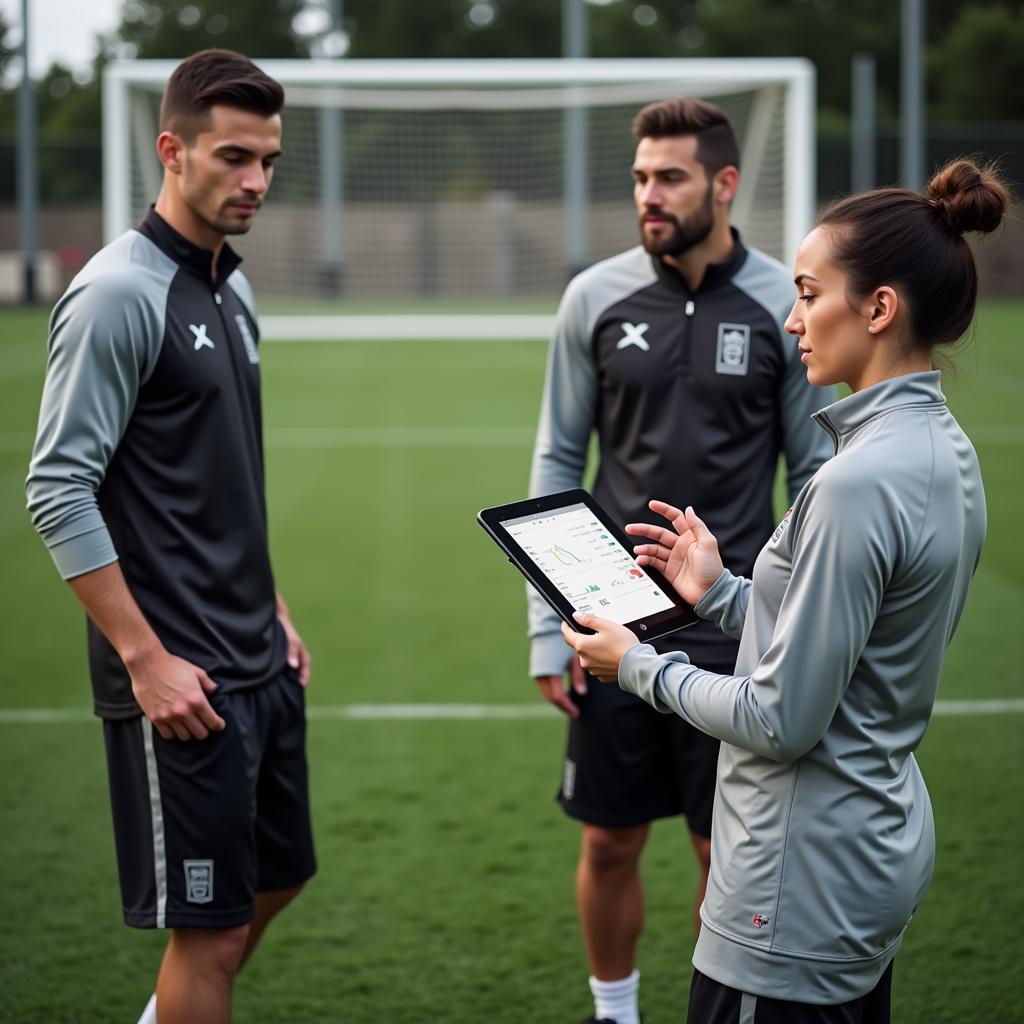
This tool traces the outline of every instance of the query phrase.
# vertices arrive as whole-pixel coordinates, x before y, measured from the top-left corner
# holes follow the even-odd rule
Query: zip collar
[[[713,291],[729,283],[741,268],[747,257],[747,251],[736,228],[730,227],[734,246],[724,260],[708,264],[701,282],[696,291],[691,290],[682,275],[672,266],[666,263],[661,257],[651,256],[652,264],[661,281],[673,289],[681,291],[688,296]]]
[[[897,409],[909,407],[946,407],[946,401],[940,387],[941,372],[935,370],[904,374],[878,383],[846,397],[812,414],[812,418],[832,437],[838,454],[858,429],[877,417]]]
[[[138,230],[177,263],[205,281],[215,291],[242,262],[241,257],[225,242],[220,251],[216,269],[216,280],[212,278],[213,254],[212,250],[198,246],[177,231],[151,206]]]

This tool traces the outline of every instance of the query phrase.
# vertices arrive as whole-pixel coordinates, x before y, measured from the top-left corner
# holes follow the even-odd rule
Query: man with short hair
[[[600,461],[593,494],[619,523],[656,520],[646,505],[650,497],[699,508],[720,542],[725,561],[746,575],[773,526],[772,489],[780,453],[785,456],[791,500],[831,452],[809,415],[832,400],[831,390],[808,386],[795,341],[782,328],[793,298],[789,271],[767,255],[746,247],[729,223],[729,207],[739,182],[739,149],[725,112],[705,101],[681,97],[649,105],[637,114],[633,127],[638,143],[632,169],[642,245],[593,266],[572,280],[563,297],[552,342],[531,479],[531,496],[581,486],[591,433],[597,431]],[[536,594],[530,594],[531,671],[544,697],[569,716],[567,752],[558,800],[567,814],[584,823],[575,892],[590,967],[595,1021],[638,1024],[635,952],[645,913],[639,862],[652,820],[685,813],[700,869],[695,908],[696,927],[710,864],[710,837],[718,743],[675,716],[661,716],[643,701],[614,687],[590,684],[562,640],[557,618]],[[710,671],[732,673],[737,644],[706,623],[656,645],[659,650],[683,649]],[[572,676],[568,692],[562,679],[568,665]]]
[[[271,919],[290,902],[315,871],[308,799],[304,692],[311,660],[274,585],[267,543],[257,324],[251,290],[224,236],[247,233],[268,189],[281,148],[282,88],[246,58],[230,51],[207,50],[180,63],[164,90],[156,149],[165,170],[161,192],[144,221],[94,255],[54,307],[38,432],[26,488],[33,522],[88,614],[89,660],[96,714],[103,719],[124,917],[132,927],[171,929],[155,992],[141,1020],[163,1024],[221,1024],[230,1020],[233,981]]]

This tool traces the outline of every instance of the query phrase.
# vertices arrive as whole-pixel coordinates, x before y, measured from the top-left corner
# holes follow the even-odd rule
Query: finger
[[[658,558],[664,561],[668,560],[671,556],[673,548],[659,544],[646,544],[644,545],[637,545],[633,547],[634,554],[638,556],[645,555]]]
[[[311,671],[312,659],[310,654],[304,643],[300,645],[299,683],[303,686],[307,686],[311,677]]]
[[[578,709],[565,690],[563,676],[546,676],[536,678],[542,697],[561,711],[573,718],[578,717]]]
[[[657,500],[652,500],[648,503],[651,510],[674,523],[684,516],[684,511],[668,503]]]
[[[574,719],[578,718],[580,713],[578,708],[571,698],[566,692],[562,691],[557,695],[551,698],[551,703],[571,718]]]
[[[580,624],[598,632],[612,628],[616,628],[619,624],[607,619],[598,616],[591,612],[575,612],[574,617]],[[584,636],[580,638],[575,649],[579,652],[585,649],[588,638]],[[581,663],[585,669],[586,665],[581,658]]]
[[[165,740],[171,740],[175,738],[174,732],[166,724],[160,723],[152,723],[157,730],[160,736]]]
[[[195,714],[189,714],[181,720],[190,737],[200,740],[206,739],[209,735],[209,731],[203,724],[200,718]]]
[[[181,741],[186,741],[192,738],[180,718],[175,718],[168,723],[173,732],[175,738]]]
[[[574,630],[566,623],[562,622],[560,627],[565,641],[573,650],[577,650],[577,643],[581,638],[580,634]],[[578,613],[573,617],[578,617]]]
[[[297,636],[293,634],[288,636],[287,651],[287,663],[293,669],[297,670],[300,668],[301,656],[300,647],[301,649],[301,642]]]
[[[218,684],[213,681],[203,670],[197,670],[197,676],[204,691],[208,693],[212,693],[218,688]]]
[[[667,572],[667,561],[652,555],[638,555],[636,561],[639,566],[649,566],[664,574]]]
[[[570,677],[573,690],[580,695],[585,695],[587,692],[587,684],[585,674],[582,667],[577,659],[570,663]]]
[[[597,618],[590,612],[575,611],[573,615],[574,620],[584,627],[591,628],[591,620]],[[578,652],[580,648],[572,643],[570,645]],[[563,624],[563,629],[567,628]]]
[[[223,718],[215,711],[210,703],[204,699],[202,704],[198,706],[195,713],[197,718],[208,730],[218,732],[223,730],[226,724]]]
[[[708,529],[706,525],[697,515],[693,510],[692,506],[688,506],[685,513],[686,522],[689,529],[693,531],[698,540],[713,539],[713,536]]]
[[[673,547],[678,538],[679,534],[664,527],[651,524],[629,524],[626,528],[627,532],[634,536],[643,536],[667,548]]]

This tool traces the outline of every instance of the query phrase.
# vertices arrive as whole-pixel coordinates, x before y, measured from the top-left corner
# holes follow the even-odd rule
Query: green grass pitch
[[[544,345],[524,343],[267,344],[263,356],[270,520],[276,576],[316,657],[310,705],[410,702],[528,703],[537,699],[525,672],[522,586],[473,520],[477,508],[523,494],[544,366]],[[304,897],[276,924],[237,987],[238,1021],[362,1024],[576,1022],[589,1012],[586,968],[571,898],[578,833],[552,803],[562,758],[563,724],[554,716],[512,721],[364,721],[319,717],[311,723],[312,790],[321,870]],[[152,989],[164,937],[122,927],[100,729],[96,721],[14,722],[0,718],[0,1020],[23,1023],[134,1022]],[[1024,821],[1021,812],[1023,714],[936,717],[919,753],[935,806],[938,835],[937,875],[896,962],[894,998],[897,1022],[1021,1022]],[[1019,532],[1024,454],[1024,303],[988,302],[946,392],[980,449],[991,522],[986,551],[939,693],[943,700],[1021,698],[1024,568]],[[5,637],[0,708],[88,709],[83,617],[27,521],[22,490],[44,363],[45,314],[10,310],[0,314],[0,619]],[[684,1021],[691,946],[692,853],[679,821],[657,825],[644,864],[649,913],[640,951],[643,1008],[649,1024]]]

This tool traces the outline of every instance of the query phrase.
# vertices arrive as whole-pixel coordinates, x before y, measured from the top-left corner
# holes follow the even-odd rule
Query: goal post
[[[268,201],[249,235],[233,239],[263,305],[320,315],[357,302],[366,310],[382,303],[391,314],[432,302],[445,310],[467,304],[478,317],[488,306],[523,311],[522,302],[550,306],[572,271],[638,243],[629,176],[632,116],[644,104],[675,95],[697,95],[721,104],[735,125],[741,146],[741,184],[731,213],[748,242],[787,262],[813,221],[815,170],[815,76],[809,61],[796,59],[256,60],[286,91],[283,154]],[[104,231],[108,241],[139,221],[159,188],[162,173],[154,149],[160,93],[176,61],[115,61],[104,72]]]

